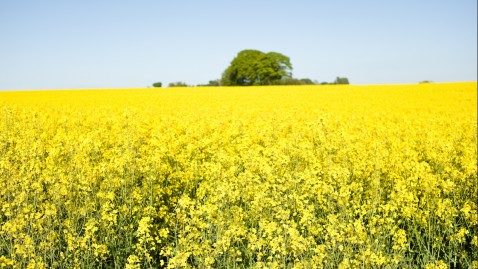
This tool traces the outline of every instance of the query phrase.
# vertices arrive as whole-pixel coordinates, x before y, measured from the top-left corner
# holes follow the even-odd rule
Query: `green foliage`
[[[275,85],[301,85],[301,81],[298,79],[290,77],[285,77],[284,79],[278,80],[273,83]]]
[[[290,77],[286,77],[282,79],[274,82],[273,84],[276,85],[312,85],[316,84],[315,82],[308,78],[299,79]]]
[[[339,84],[337,85],[344,84],[349,84],[349,80],[347,78],[343,77],[344,78],[339,77],[338,76],[334,82],[334,84]]]
[[[321,85],[346,85],[350,84],[348,78],[342,77],[344,78],[338,77],[337,77],[335,81],[330,83],[331,82],[324,82],[318,83]]]
[[[168,87],[188,87],[188,85],[186,83],[182,82],[172,82],[168,84]]]
[[[160,82],[155,82],[157,83],[153,83],[153,87],[158,87],[158,88],[162,87],[162,83]]]
[[[304,85],[312,85],[316,84],[315,82],[308,78],[302,78],[304,79],[300,79],[301,84]]]
[[[200,84],[196,86],[220,86],[221,86],[221,82],[218,78],[217,80],[211,80],[206,84]]]
[[[268,85],[277,84],[278,81],[284,78],[291,76],[292,66],[289,57],[279,53],[273,52],[266,53],[256,50],[243,50],[233,59],[229,67],[224,72],[222,77],[221,84],[227,86],[237,86]]]

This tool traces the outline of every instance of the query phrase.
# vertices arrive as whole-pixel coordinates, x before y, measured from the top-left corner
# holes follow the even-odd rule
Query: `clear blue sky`
[[[244,49],[256,49],[266,52],[275,51],[291,57],[294,77],[325,81],[332,81],[338,76],[348,77],[352,84],[415,83],[422,80],[443,81],[477,81],[477,0],[361,0],[342,0],[334,1],[304,0],[284,1],[249,0],[245,1],[213,0],[192,1],[98,0],[57,1],[49,0],[0,0],[0,90],[64,88],[145,87],[159,80],[164,83],[182,81],[191,84],[200,84],[218,78],[238,52]]]

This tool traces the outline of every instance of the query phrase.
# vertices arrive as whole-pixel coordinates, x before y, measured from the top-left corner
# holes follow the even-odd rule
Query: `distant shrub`
[[[211,80],[206,84],[198,84],[197,86],[221,86],[221,85],[220,81],[221,82],[218,78],[217,80]]]
[[[169,87],[188,87],[188,85],[186,83],[182,82],[171,82],[173,83],[169,83],[168,86]]]
[[[343,85],[344,84],[349,84],[349,82],[348,78],[342,77],[344,78],[338,77],[337,77],[333,84]]]
[[[345,85],[350,84],[348,78],[344,77],[343,78],[341,77],[337,77],[334,82],[321,82],[317,84],[324,85]]]
[[[276,85],[312,85],[316,84],[315,82],[308,78],[304,78],[300,79],[290,77],[286,77],[282,79],[274,82],[273,84]]]

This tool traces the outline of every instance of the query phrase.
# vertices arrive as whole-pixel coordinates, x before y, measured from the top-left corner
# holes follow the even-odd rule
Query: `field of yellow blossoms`
[[[477,93],[477,83],[438,83],[409,85],[343,86],[201,87],[152,89],[0,92],[0,268],[420,268],[478,268]]]

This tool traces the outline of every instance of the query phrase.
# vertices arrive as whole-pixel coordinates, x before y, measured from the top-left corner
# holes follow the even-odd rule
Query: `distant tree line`
[[[188,85],[184,82],[178,81],[180,82],[173,82],[168,84],[168,87],[186,87],[190,86]]]
[[[314,85],[319,84],[323,85],[336,84],[349,84],[349,80],[344,77],[337,77],[334,82],[320,82],[314,81],[308,78],[304,78],[300,79],[292,77],[292,65],[288,56],[275,52],[271,52],[265,53],[258,50],[243,50],[237,54],[223,73],[221,79],[211,80],[206,84],[201,84],[196,86],[249,86],[272,85]],[[190,86],[183,82],[169,83],[168,87],[185,87]],[[152,87],[162,87],[161,82],[155,82]]]
[[[221,81],[220,79],[215,79],[217,80],[211,80],[206,84],[200,84],[197,86],[222,86]]]
[[[337,77],[335,81],[330,83],[328,82],[321,82],[320,85],[342,85],[349,84],[349,80],[347,78],[343,77],[343,78],[341,77]]]
[[[168,84],[168,87],[188,87],[191,85],[188,85],[184,82],[172,82]],[[162,82],[155,82],[154,84],[153,82],[153,87],[157,88],[161,88],[162,86]]]

